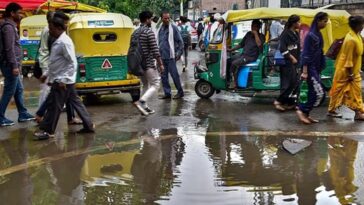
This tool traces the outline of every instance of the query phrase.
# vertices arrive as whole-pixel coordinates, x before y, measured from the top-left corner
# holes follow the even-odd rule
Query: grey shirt
[[[159,50],[160,50],[161,58],[164,59],[171,59],[170,54],[170,48],[168,40],[169,34],[169,27],[167,26],[162,25],[162,26],[158,34]],[[174,39],[175,52],[175,56],[181,56],[183,53],[184,46],[182,38],[178,29],[175,25],[172,24]]]
[[[5,61],[7,64],[11,69],[20,68],[21,66],[21,60],[22,56],[21,51],[20,40],[17,28],[17,24],[12,20],[7,18],[2,24],[2,36],[4,44],[3,46],[5,57]]]
[[[254,34],[250,31],[245,35],[245,36],[240,43],[240,45],[243,49],[243,53],[242,55],[252,61],[255,61],[259,56],[259,55],[262,51],[262,49],[258,47],[257,43],[256,43]],[[264,36],[264,35],[259,33],[259,37],[263,45],[265,41]]]
[[[49,60],[49,73],[48,71],[49,82],[53,83],[54,82],[61,82],[67,84],[74,84],[76,80],[77,62],[74,45],[70,37],[64,32],[52,45]]]

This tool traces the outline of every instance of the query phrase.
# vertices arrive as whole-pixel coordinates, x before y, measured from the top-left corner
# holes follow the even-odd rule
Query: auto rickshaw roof
[[[35,16],[30,16],[22,19],[21,23],[21,27],[24,26],[29,26],[44,27],[48,25],[46,17],[46,15],[33,15]]]
[[[290,8],[255,8],[257,9],[237,10],[231,10],[227,12],[223,15],[224,20],[229,23],[243,21],[258,19],[288,19],[288,17],[294,14],[299,15],[303,19],[311,19],[320,11],[328,13],[331,20],[335,19],[340,22],[347,22],[350,15],[347,11],[343,10],[319,9],[312,9]]]
[[[112,13],[78,13],[76,14],[72,14],[69,29],[70,30],[86,28],[119,28],[134,28],[131,20],[129,17],[122,14]]]

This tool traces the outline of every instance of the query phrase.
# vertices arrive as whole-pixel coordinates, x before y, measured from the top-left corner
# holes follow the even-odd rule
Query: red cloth
[[[15,2],[19,4],[23,7],[23,10],[33,10],[37,9],[40,5],[47,1],[48,0],[0,0],[0,10],[4,10],[7,5],[12,2]]]

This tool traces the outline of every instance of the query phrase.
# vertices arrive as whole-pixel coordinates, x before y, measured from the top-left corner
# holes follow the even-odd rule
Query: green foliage
[[[91,5],[96,6],[100,8],[105,9],[111,12],[121,13],[128,16],[132,18],[137,18],[139,13],[144,10],[149,10],[158,15],[162,10],[166,10],[171,11],[172,14],[177,7],[178,9],[178,4],[179,0],[123,0],[102,0],[98,1],[94,0],[79,0],[79,2],[85,3]]]

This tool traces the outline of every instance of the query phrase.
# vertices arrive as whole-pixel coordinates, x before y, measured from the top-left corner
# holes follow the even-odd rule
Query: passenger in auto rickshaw
[[[229,59],[227,64],[229,69],[228,82],[231,89],[237,88],[237,75],[240,67],[249,63],[256,61],[263,49],[263,45],[265,41],[265,37],[260,31],[262,24],[260,20],[256,19],[252,21],[251,31],[247,33],[239,44],[233,48],[228,48],[227,51],[232,52],[241,48],[243,48],[243,52],[239,54],[235,55]]]

